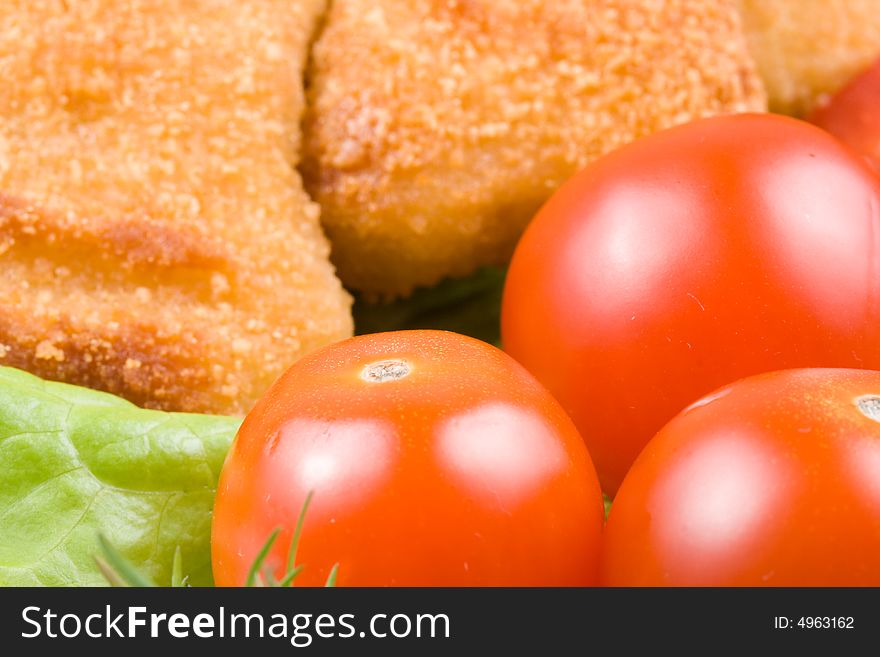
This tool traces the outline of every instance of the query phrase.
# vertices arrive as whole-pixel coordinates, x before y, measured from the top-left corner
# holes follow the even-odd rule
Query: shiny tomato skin
[[[474,339],[442,331],[405,331],[356,337],[322,349],[298,361],[271,388],[244,421],[221,473],[212,532],[212,557],[215,581],[220,585],[241,585],[261,545],[276,527],[284,528],[268,562],[279,577],[297,516],[309,490],[313,492],[296,558],[304,567],[296,585],[323,585],[334,563],[339,563],[337,584],[353,586],[595,585],[603,519],[602,497],[593,465],[577,429],[549,393],[504,352]],[[362,377],[368,365],[390,361],[391,379],[369,382]],[[395,380],[394,364],[403,361],[409,372]]]
[[[537,214],[515,251],[505,288],[501,315],[504,349],[527,367],[560,401],[585,438],[605,492],[613,494],[642,447],[670,419],[693,400],[726,383],[756,373],[796,367],[880,367],[880,183],[849,150],[826,133],[802,121],[771,115],[736,115],[702,120],[647,137],[596,161],[564,185]]]
[[[875,170],[880,174],[880,58],[865,71],[856,77],[842,89],[819,105],[809,118],[811,122],[823,128],[862,154]]]
[[[602,570],[603,583],[615,586],[705,585],[728,586],[880,586],[880,371],[810,368],[757,375],[721,389],[691,406],[673,420],[648,444],[626,477],[613,503],[605,534]]]

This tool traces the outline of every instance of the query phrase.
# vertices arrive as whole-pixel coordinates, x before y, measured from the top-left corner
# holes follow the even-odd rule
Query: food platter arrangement
[[[880,586],[880,10],[874,0],[200,0],[5,0],[0,9],[0,586]]]

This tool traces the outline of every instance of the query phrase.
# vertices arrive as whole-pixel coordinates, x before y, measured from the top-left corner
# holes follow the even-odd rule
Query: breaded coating
[[[822,95],[833,93],[880,55],[880,0],[741,0],[743,7],[743,21],[750,47],[766,86],[770,110],[797,116],[806,115],[816,104]]]
[[[319,207],[309,200],[295,171],[300,143],[298,123],[304,106],[302,76],[308,45],[325,0],[186,0],[4,0],[0,6],[0,341],[0,364],[23,368],[42,376],[113,392],[144,406],[171,410],[243,413],[282,371],[306,351],[351,334],[350,302],[328,261],[329,246],[319,227]]]
[[[307,76],[309,106],[305,122],[303,175],[308,189],[322,206],[322,217],[343,283],[372,297],[395,297],[448,276],[466,275],[480,265],[504,263],[528,220],[559,184],[594,158],[642,135],[709,114],[766,109],[764,92],[745,47],[736,0],[410,0],[333,0]]]

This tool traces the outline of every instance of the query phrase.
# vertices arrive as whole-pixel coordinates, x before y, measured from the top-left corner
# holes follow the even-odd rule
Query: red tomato
[[[876,170],[880,173],[880,58],[870,68],[854,79],[850,83],[815,110],[809,120],[828,131],[863,155]]]
[[[357,337],[325,348],[299,361],[278,380],[245,419],[223,468],[216,500],[212,539],[214,577],[218,585],[241,585],[261,545],[277,526],[284,529],[268,561],[279,577],[298,514],[309,490],[315,493],[304,524],[297,561],[305,566],[296,584],[323,585],[333,564],[339,562],[338,584],[362,586],[383,585],[588,585],[596,582],[604,507],[596,475],[580,435],[556,401],[515,361],[496,348],[467,337],[439,331],[407,331]]]
[[[645,138],[602,158],[565,184],[534,219],[515,252],[504,291],[502,324],[504,348],[542,381],[569,412],[585,439],[606,492],[613,493],[643,446],[663,425],[690,402],[725,383],[759,372],[798,367],[880,367],[880,183],[856,157],[830,135],[802,121],[771,115],[737,115],[703,120]]]
[[[835,586],[880,585],[880,372],[859,370],[816,370],[783,371],[749,378],[722,389],[691,406],[667,425],[646,447],[623,482],[610,513],[603,550],[603,581],[610,585]]]

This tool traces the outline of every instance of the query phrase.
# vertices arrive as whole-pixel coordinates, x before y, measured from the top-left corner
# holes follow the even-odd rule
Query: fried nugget
[[[880,55],[880,0],[742,0],[743,20],[750,47],[766,85],[770,109],[777,112],[800,116],[807,114],[824,94],[830,94],[842,87],[849,79]]]
[[[323,0],[191,0],[171,3],[160,0],[5,0],[0,6],[0,307],[0,364],[23,368],[41,376],[111,391],[152,409],[244,413],[272,381],[301,354],[351,333],[350,298],[343,290],[328,259],[329,246],[319,227],[319,208],[307,198],[296,170],[300,142],[298,125],[304,105],[302,75],[310,38],[325,4]]]
[[[395,297],[448,276],[466,275],[480,265],[506,262],[523,227],[560,183],[595,157],[647,133],[710,114],[767,109],[763,89],[746,50],[736,0],[415,0],[333,0],[323,32],[315,45],[307,78],[309,105],[305,121],[303,173],[307,188],[322,205],[322,218],[333,247],[333,259],[345,284],[370,296]]]

